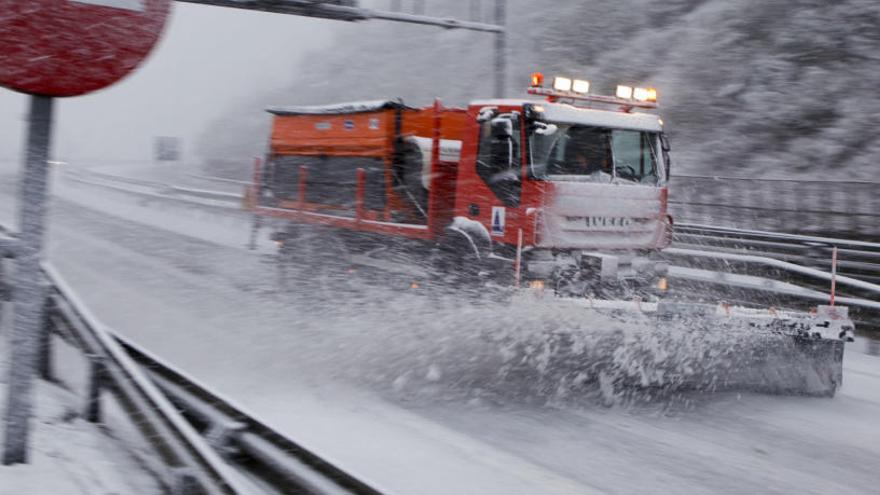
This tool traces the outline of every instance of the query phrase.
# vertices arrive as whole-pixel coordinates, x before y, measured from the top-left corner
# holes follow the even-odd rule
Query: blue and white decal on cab
[[[490,231],[493,236],[503,236],[505,229],[505,217],[506,211],[505,207],[492,206],[492,210],[491,223],[491,227]]]

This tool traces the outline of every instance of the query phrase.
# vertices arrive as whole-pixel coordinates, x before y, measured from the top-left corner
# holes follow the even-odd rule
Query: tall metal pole
[[[506,93],[505,83],[506,75],[506,29],[496,33],[495,46],[495,87],[494,96],[497,98],[503,98]],[[495,24],[504,27],[506,24],[506,0],[496,0],[495,7]]]
[[[833,307],[835,306],[836,288],[837,269],[838,259],[838,250],[837,246],[834,246],[832,252],[831,280],[830,299],[829,305]]]
[[[41,281],[40,263],[42,247],[48,175],[48,158],[50,145],[53,108],[53,98],[44,96],[31,96],[25,169],[22,176],[20,206],[20,250],[16,260],[14,292],[14,326],[12,334],[7,403],[4,420],[5,429],[3,459],[5,465],[28,462],[29,419],[32,407],[32,382],[36,372],[36,359],[41,338],[39,333],[45,330],[42,321],[45,294]]]

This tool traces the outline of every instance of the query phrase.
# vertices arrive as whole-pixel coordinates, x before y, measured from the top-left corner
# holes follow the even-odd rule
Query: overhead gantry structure
[[[176,0],[180,2],[276,13],[327,19],[350,22],[356,22],[372,20],[381,20],[433,26],[448,29],[461,29],[495,34],[495,77],[494,92],[496,97],[505,97],[506,49],[506,0],[495,0],[494,9],[494,24],[451,18],[432,17],[424,14],[424,0],[417,4],[419,13],[407,13],[399,11],[400,0],[393,3],[395,10],[385,11],[360,7],[358,0],[326,0],[322,1],[302,0]],[[480,5],[479,0],[472,0],[471,13]]]

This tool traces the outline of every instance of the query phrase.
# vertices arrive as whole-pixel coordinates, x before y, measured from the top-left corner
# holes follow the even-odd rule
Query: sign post
[[[14,311],[6,408],[4,416],[4,440],[2,461],[5,465],[28,462],[29,423],[32,407],[32,380],[36,374],[38,349],[45,336],[39,334],[47,329],[42,325],[45,297],[40,266],[42,256],[47,186],[49,175],[48,164],[55,97],[77,96],[105,88],[133,71],[149,53],[159,37],[168,15],[171,0],[33,0],[26,2],[15,0],[0,0],[0,82],[0,86],[31,95],[25,167],[22,177],[19,213],[20,231],[14,251],[16,262],[13,293]]]
[[[31,412],[31,390],[32,378],[36,370],[36,359],[42,325],[45,296],[41,282],[40,260],[44,227],[45,201],[48,177],[48,158],[51,135],[52,114],[54,98],[45,96],[31,96],[27,140],[26,163],[21,185],[21,201],[19,213],[20,225],[19,248],[17,253],[13,299],[15,306],[6,407],[3,465],[27,462],[28,423]]]

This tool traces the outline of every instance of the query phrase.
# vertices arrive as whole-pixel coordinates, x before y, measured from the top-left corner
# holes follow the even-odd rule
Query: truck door
[[[477,174],[502,204],[508,207],[519,207],[522,190],[521,174],[521,153],[522,147],[521,126],[518,112],[510,112],[491,117],[481,114],[480,135],[476,165]]]

